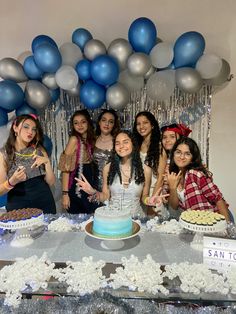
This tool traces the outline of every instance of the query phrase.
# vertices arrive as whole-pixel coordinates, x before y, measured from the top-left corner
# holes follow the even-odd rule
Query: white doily
[[[71,231],[77,229],[79,229],[79,225],[77,224],[73,224],[68,218],[64,217],[59,217],[59,218],[51,222],[48,226],[48,231],[55,232],[64,232]]]
[[[55,265],[48,260],[46,254],[45,252],[40,259],[36,255],[26,259],[19,258],[14,264],[7,266],[3,267],[0,271],[0,290],[6,293],[4,303],[9,306],[18,307],[21,301],[22,293],[25,289],[31,287],[32,291],[36,291],[40,288],[45,289],[47,288],[47,282],[51,278],[52,271]]]
[[[100,288],[104,288],[107,286],[107,282],[105,278],[102,274],[102,269],[105,265],[105,262],[101,260],[94,263],[92,256],[88,257],[83,257],[82,262],[67,262],[67,268],[56,269],[53,271],[53,275],[59,282],[63,282],[67,283],[68,287],[67,289],[67,293],[77,293],[82,296],[88,293],[92,293]]]
[[[141,263],[135,255],[131,255],[130,259],[123,257],[122,260],[122,265],[125,267],[118,267],[115,274],[111,274],[110,277],[111,282],[110,282],[109,286],[115,289],[117,289],[124,286],[130,288],[128,289],[134,291],[136,290],[140,292],[148,292],[154,294],[160,292],[166,295],[170,292],[163,286],[163,279],[162,272],[160,268],[160,264],[156,263],[152,258],[151,255],[147,255],[146,259],[145,259]]]
[[[162,222],[162,224],[159,223],[159,219],[160,218],[156,217],[155,218],[148,221],[147,220],[146,226],[147,230],[152,231],[164,233],[173,234],[179,234],[182,232],[182,228],[177,220],[173,219],[169,220],[171,221],[166,221]]]

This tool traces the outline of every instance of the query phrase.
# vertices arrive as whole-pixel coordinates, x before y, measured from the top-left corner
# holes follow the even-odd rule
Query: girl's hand
[[[90,195],[95,193],[96,191],[96,189],[95,191],[82,173],[81,176],[82,179],[80,179],[75,177],[76,182],[77,181],[76,185],[81,189],[88,194],[90,194]]]
[[[18,168],[9,179],[9,180],[12,185],[16,185],[18,183],[25,181],[27,178],[27,176],[25,172],[25,167],[21,166],[18,167]]]
[[[70,198],[68,194],[64,194],[63,196],[62,194],[62,208],[66,210],[70,207]]]
[[[161,186],[158,190],[153,196],[145,198],[147,199],[146,205],[151,206],[157,206],[155,205],[159,206],[164,202],[162,201],[167,199],[166,198],[170,195],[168,194],[161,194],[162,188]]]
[[[173,190],[176,189],[177,189],[179,183],[181,178],[182,173],[180,170],[178,174],[177,174],[173,172],[170,173],[168,170],[167,175],[167,179],[169,186],[169,188]]]
[[[43,164],[45,164],[45,165],[49,162],[49,158],[45,156],[40,156],[35,153],[33,157],[31,157],[35,160],[31,167],[32,168],[37,168]]]

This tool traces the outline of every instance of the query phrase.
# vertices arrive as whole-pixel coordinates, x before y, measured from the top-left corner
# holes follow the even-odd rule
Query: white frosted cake
[[[180,222],[183,228],[190,229],[190,230],[198,232],[220,232],[225,230],[226,228],[226,221],[224,216],[216,212],[214,212],[207,210],[189,210],[182,212],[182,213],[180,217]]]
[[[95,211],[93,224],[92,231],[94,235],[105,238],[120,238],[130,236],[132,233],[132,225],[133,227],[130,210],[126,209],[119,210],[117,209],[111,208],[108,206],[104,206],[96,209]]]

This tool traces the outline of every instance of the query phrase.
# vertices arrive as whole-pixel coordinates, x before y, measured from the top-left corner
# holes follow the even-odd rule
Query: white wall
[[[58,45],[70,41],[73,31],[79,27],[84,27],[91,31],[93,37],[101,40],[107,45],[114,39],[120,37],[127,38],[128,29],[132,21],[137,18],[143,16],[149,17],[156,24],[158,31],[158,36],[164,40],[174,41],[181,33],[192,30],[202,33],[206,41],[206,52],[214,53],[227,60],[231,66],[231,72],[236,74],[236,0],[126,0],[66,0],[39,0],[35,1],[29,0],[1,0],[0,15],[0,59],[6,57],[17,57],[23,52],[30,49],[32,39],[39,34],[46,34],[54,38]],[[235,142],[236,134],[235,122],[236,114],[236,79],[233,79],[225,88],[213,95],[212,104],[212,109],[210,147],[210,169],[214,174],[214,180],[218,184],[230,206],[236,212],[236,195],[234,187],[235,170],[233,160],[236,155],[236,146]]]

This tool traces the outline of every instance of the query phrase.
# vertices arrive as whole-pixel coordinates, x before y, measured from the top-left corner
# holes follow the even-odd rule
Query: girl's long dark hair
[[[173,172],[178,173],[179,169],[177,165],[175,164],[174,159],[174,154],[177,149],[179,145],[184,144],[188,146],[191,154],[192,155],[192,159],[190,163],[186,168],[186,170],[190,170],[192,169],[201,171],[208,177],[212,175],[203,164],[202,161],[201,154],[199,148],[197,144],[193,139],[186,137],[180,137],[182,138],[178,139],[174,145],[170,155],[170,169],[169,167],[170,172]]]
[[[137,141],[139,150],[139,152],[143,141],[143,137],[138,133],[137,128],[137,118],[141,116],[145,116],[150,122],[152,127],[152,130],[150,138],[150,143],[145,160],[145,164],[149,166],[152,170],[154,174],[157,174],[158,164],[159,166],[160,148],[160,130],[158,122],[153,114],[147,111],[142,111],[137,114],[135,118],[133,129],[133,133]]]
[[[144,172],[139,152],[136,140],[135,138],[130,131],[124,130],[119,132],[115,138],[114,143],[115,143],[116,137],[120,134],[123,133],[125,134],[131,139],[133,147],[131,155],[131,178],[132,178],[134,174],[134,179],[136,184],[140,184],[144,182],[145,180]],[[114,145],[114,152],[111,159],[110,169],[108,175],[108,185],[112,184],[116,175],[118,175],[121,185],[122,183],[122,178],[120,170],[121,157],[119,157],[117,153],[115,151],[115,144]]]
[[[71,136],[75,136],[80,138],[82,141],[82,137],[81,136],[74,128],[73,122],[75,117],[78,116],[83,116],[86,120],[88,124],[87,136],[86,140],[87,144],[91,144],[93,148],[95,141],[95,136],[93,124],[92,120],[89,113],[86,109],[81,109],[83,110],[79,110],[75,111],[71,118],[70,123],[70,129],[71,127],[70,134]]]
[[[9,169],[13,163],[15,159],[15,146],[16,138],[17,134],[15,132],[13,128],[15,126],[20,126],[18,125],[26,120],[32,120],[36,125],[36,134],[35,136],[29,144],[29,146],[41,147],[45,150],[44,146],[43,145],[43,131],[39,121],[36,116],[34,116],[29,114],[25,114],[16,117],[11,126],[8,138],[4,147],[6,154],[6,161],[7,169]]]
[[[111,130],[111,135],[114,137],[118,133],[120,129],[120,125],[118,116],[115,110],[111,109],[102,109],[102,110],[97,119],[96,128],[96,132],[95,132],[98,137],[101,133],[101,131],[99,123],[101,120],[104,114],[109,113],[113,115],[114,119],[114,125],[112,131]]]

